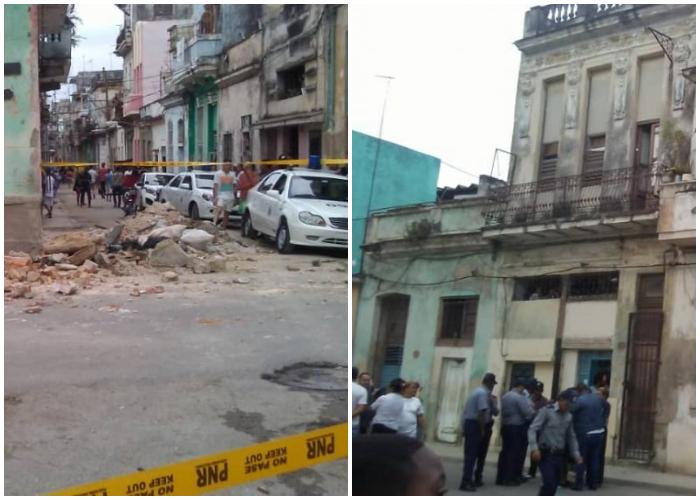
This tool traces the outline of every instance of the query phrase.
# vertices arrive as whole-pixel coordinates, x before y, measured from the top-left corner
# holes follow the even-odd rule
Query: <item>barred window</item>
[[[441,322],[439,339],[441,344],[455,344],[463,346],[471,346],[474,342],[479,297],[469,297],[467,298],[443,298],[441,306]]]
[[[572,275],[570,278],[569,293],[569,300],[612,300],[616,299],[617,295],[619,279],[617,272],[604,273]]]
[[[513,301],[524,301],[548,299],[555,299],[561,297],[561,290],[562,286],[561,277],[557,276],[550,277],[517,278],[515,282]]]

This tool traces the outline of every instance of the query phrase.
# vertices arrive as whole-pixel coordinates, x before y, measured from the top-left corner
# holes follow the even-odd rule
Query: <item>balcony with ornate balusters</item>
[[[523,184],[511,184],[490,189],[487,203],[482,212],[484,218],[483,237],[507,241],[540,241],[544,238],[553,239],[571,239],[607,237],[645,231],[655,231],[658,218],[658,197],[655,191],[658,180],[646,171],[629,168],[604,170],[596,176],[582,175],[561,177],[549,180]]]

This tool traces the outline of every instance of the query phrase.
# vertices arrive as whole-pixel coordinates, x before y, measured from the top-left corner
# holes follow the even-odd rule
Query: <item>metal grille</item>
[[[658,208],[658,200],[651,191],[651,177],[647,170],[641,169],[626,168],[601,171],[600,182],[590,185],[590,179],[582,176],[569,176],[532,183],[508,185],[491,188],[489,195],[489,202],[483,212],[486,227],[498,227],[537,223],[544,223],[559,219],[576,220],[603,216],[630,215],[634,213],[650,213]]]
[[[622,458],[650,461],[653,457],[654,423],[656,412],[656,396],[658,369],[660,358],[660,343],[663,320],[663,313],[658,311],[631,313],[630,318],[630,339],[628,348],[627,371],[625,383],[625,394],[622,415],[622,434],[620,454]]]
[[[328,238],[323,240],[324,243],[339,245],[343,245],[347,246],[349,240],[345,239],[333,238]]]
[[[348,228],[348,219],[346,218],[331,218],[333,217],[329,218],[331,225],[339,229],[347,230]]]
[[[403,352],[403,345],[389,345],[385,349],[384,365],[400,366],[402,364]]]

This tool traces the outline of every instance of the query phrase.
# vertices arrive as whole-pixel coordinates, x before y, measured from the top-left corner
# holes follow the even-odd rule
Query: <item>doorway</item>
[[[466,360],[462,358],[443,358],[440,372],[438,409],[436,421],[436,437],[438,441],[449,443],[456,443],[460,440],[462,424],[461,420],[462,410],[462,402],[464,395],[465,370]]]
[[[630,314],[629,335],[623,405],[620,447],[620,457],[650,462],[654,456],[654,422],[656,414],[656,400],[658,373],[663,323],[663,296],[664,274],[639,275],[637,302],[638,312]]]
[[[588,386],[596,386],[599,384],[609,385],[612,353],[611,351],[579,351],[578,356],[578,363],[576,383],[583,383]]]
[[[400,376],[408,314],[410,302],[410,296],[401,294],[393,294],[379,298],[379,321],[375,354],[374,373],[379,375],[379,386],[384,387],[392,380]]]

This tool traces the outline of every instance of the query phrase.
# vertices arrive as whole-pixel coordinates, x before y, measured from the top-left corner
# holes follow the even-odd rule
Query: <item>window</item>
[[[172,16],[173,8],[173,4],[153,4],[154,12],[154,17],[164,17],[168,18]]]
[[[664,75],[664,61],[662,57],[657,57],[650,59],[644,59],[639,62],[639,88],[637,100],[638,107],[637,118],[637,122],[657,120],[661,118],[663,111],[663,105],[665,101],[662,92],[662,83]]]
[[[280,174],[278,173],[272,173],[264,180],[258,189],[258,191],[263,192],[264,192],[268,191],[271,187],[277,180]]]
[[[250,115],[245,115],[241,116],[241,129],[245,131],[249,131],[251,127],[252,123],[252,115],[248,114]]]
[[[312,155],[322,156],[322,137],[321,130],[310,130],[309,133],[309,154]]]
[[[302,94],[302,89],[304,86],[305,76],[305,66],[302,64],[282,71],[278,71],[277,86],[278,87],[277,96],[280,100],[300,95]]]
[[[184,138],[185,134],[184,129],[184,121],[183,119],[179,119],[177,123],[177,141],[179,146],[185,145],[184,144]]]
[[[246,131],[242,133],[242,152],[241,161],[251,161],[252,159],[250,140],[250,133]]]
[[[473,345],[475,332],[478,302],[478,297],[470,297],[468,298],[443,298],[441,306],[441,321],[439,337],[439,344],[455,344],[465,346],[469,346]]]
[[[564,86],[564,81],[562,79],[546,83],[545,94],[545,107],[542,142],[542,151],[538,181],[543,184],[544,189],[551,189],[553,186],[553,180],[556,174],[556,168],[558,157],[558,145],[563,124]]]
[[[183,177],[181,183],[180,187],[181,189],[192,190],[192,181],[191,176],[188,175]]]
[[[288,195],[289,198],[317,199],[339,202],[347,202],[348,198],[348,184],[347,179],[328,178],[316,176],[295,176],[292,180]]]
[[[550,299],[558,299],[561,295],[561,279],[558,275],[553,277],[521,278],[516,279],[515,282],[513,301],[524,301]]]
[[[202,189],[213,189],[214,183],[214,174],[198,174],[195,176],[196,184],[197,188]]]
[[[513,387],[517,381],[521,381],[525,383],[534,378],[535,374],[535,363],[512,363],[510,369],[509,383],[507,387],[503,387],[504,392]]]
[[[284,175],[281,175],[278,181],[277,181],[272,189],[281,193],[283,192],[286,184],[287,179],[287,175],[282,174]]]
[[[584,161],[582,170],[583,178],[583,186],[600,184],[602,176],[603,163],[605,151],[607,125],[611,115],[610,100],[610,70],[606,69],[590,73],[589,78],[589,88],[587,122],[587,141],[584,153]]]
[[[223,135],[223,162],[233,162],[233,137],[231,133],[228,133]]]
[[[659,122],[655,122],[638,125],[637,130],[637,142],[635,152],[635,165],[639,168],[645,169],[650,167],[657,159],[659,144]]]
[[[169,186],[175,188],[179,187],[180,184],[182,179],[182,176],[176,176],[172,181]]]
[[[609,273],[603,273],[574,275],[570,275],[568,299],[572,301],[589,300],[616,300],[619,280],[617,271]]]

